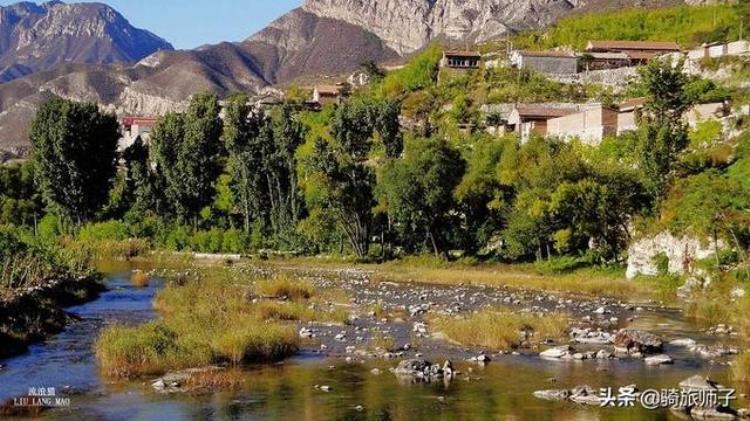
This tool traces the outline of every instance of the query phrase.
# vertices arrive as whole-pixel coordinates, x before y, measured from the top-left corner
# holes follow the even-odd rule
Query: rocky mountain
[[[102,63],[135,62],[159,50],[172,50],[172,45],[148,31],[133,27],[123,16],[109,6],[96,3],[65,4],[59,1],[53,1],[38,5],[27,1],[0,8],[0,81],[4,82],[42,70],[47,70],[64,63]]]
[[[351,0],[306,0],[303,9],[318,16],[344,21],[361,27],[377,35],[391,48],[401,54],[407,54],[419,49],[432,39],[441,38],[463,41],[483,41],[509,32],[547,25],[563,14],[576,8],[575,1],[561,0],[383,0],[373,1]]]

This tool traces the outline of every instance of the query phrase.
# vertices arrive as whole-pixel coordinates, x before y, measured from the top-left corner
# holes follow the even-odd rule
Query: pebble
[[[673,346],[686,347],[692,347],[696,345],[696,341],[692,339],[688,338],[682,338],[680,339],[676,339],[669,342],[669,344]]]
[[[664,354],[659,354],[661,355],[650,356],[644,359],[646,365],[652,366],[665,365],[673,364],[674,360],[668,355]]]

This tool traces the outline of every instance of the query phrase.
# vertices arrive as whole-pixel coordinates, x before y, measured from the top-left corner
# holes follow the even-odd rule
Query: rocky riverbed
[[[406,358],[445,359],[474,362],[482,358],[500,358],[510,355],[521,355],[548,360],[608,360],[635,359],[649,365],[674,364],[675,358],[720,366],[743,349],[732,327],[722,326],[703,331],[686,332],[693,336],[688,338],[678,329],[696,329],[687,326],[679,311],[656,303],[631,303],[604,297],[569,296],[535,291],[472,285],[433,285],[421,283],[397,283],[372,280],[372,273],[355,270],[308,270],[293,269],[295,275],[322,289],[344,290],[350,298],[345,306],[351,316],[347,325],[313,323],[299,326],[299,332],[304,341],[304,351],[328,357],[357,361],[372,359],[402,359]],[[547,342],[546,346],[532,346],[502,351],[462,346],[432,327],[430,321],[435,316],[462,318],[480,310],[503,308],[516,312],[542,314],[563,313],[569,316],[571,323],[568,341]],[[378,338],[392,338],[395,350],[376,349]],[[665,317],[682,319],[680,323],[660,323],[649,326],[649,321]],[[262,272],[269,275],[265,269],[247,269]]]
[[[90,303],[75,311],[82,320],[63,333],[65,354],[85,365],[83,371],[69,371],[79,364],[56,357],[45,360],[45,346],[40,346],[21,363],[13,359],[3,361],[0,378],[23,386],[25,381],[80,391],[72,398],[74,408],[50,411],[53,418],[68,419],[83,417],[124,418],[134,410],[143,417],[164,416],[177,418],[198,414],[219,414],[255,418],[281,418],[306,413],[313,418],[366,418],[387,416],[477,419],[493,416],[511,416],[520,419],[584,418],[617,419],[623,415],[634,419],[666,419],[669,409],[653,411],[642,408],[599,408],[601,389],[633,386],[639,391],[674,387],[695,376],[740,389],[732,416],[744,415],[736,409],[750,406],[742,394],[749,392],[730,380],[727,363],[745,347],[729,325],[698,329],[678,311],[653,303],[630,303],[613,299],[563,295],[468,284],[451,286],[379,281],[363,270],[283,269],[323,290],[344,292],[322,305],[342,308],[349,316],[347,324],[303,323],[295,327],[303,342],[298,355],[282,363],[231,367],[199,367],[115,384],[98,378],[90,341],[95,332],[84,332],[89,319],[95,325],[107,324],[112,316],[130,318],[132,311],[112,313],[112,308],[130,309],[138,296],[138,307],[145,311],[159,283],[142,290],[129,284],[131,272],[119,274],[101,303]],[[482,309],[506,308],[515,312],[567,314],[571,324],[566,338],[501,351],[457,344],[440,332],[433,322],[435,317],[462,318]],[[235,265],[234,276],[269,275],[272,269]],[[178,280],[198,275],[194,269],[180,271]],[[693,416],[710,416],[710,408],[697,408]],[[73,351],[83,337],[89,341],[84,350]]]

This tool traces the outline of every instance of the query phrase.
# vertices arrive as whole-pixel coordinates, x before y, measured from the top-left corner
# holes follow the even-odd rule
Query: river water
[[[0,373],[0,401],[27,394],[30,388],[54,387],[58,396],[64,394],[70,398],[70,407],[46,411],[44,418],[70,420],[93,419],[131,420],[170,419],[372,419],[381,420],[462,419],[571,420],[656,420],[679,419],[668,410],[648,410],[641,408],[601,408],[538,400],[532,395],[535,390],[574,387],[585,383],[597,388],[637,384],[640,389],[676,387],[681,380],[698,373],[731,386],[725,366],[712,365],[677,347],[667,347],[666,352],[676,359],[672,366],[648,367],[640,361],[549,362],[532,355],[504,356],[483,367],[466,363],[457,365],[465,374],[448,384],[405,384],[387,371],[396,362],[382,361],[349,364],[339,359],[327,359],[306,351],[299,356],[280,364],[245,367],[242,371],[249,381],[239,390],[197,394],[158,395],[149,388],[149,379],[127,383],[109,383],[99,375],[92,347],[98,332],[102,327],[112,323],[137,324],[156,317],[150,302],[164,282],[155,278],[145,289],[131,285],[131,266],[106,267],[108,291],[95,301],[68,310],[82,318],[45,343],[32,346],[27,354],[0,362],[6,366]],[[637,326],[668,337],[691,337],[708,344],[714,339],[703,336],[677,312],[663,312],[638,319]],[[322,392],[316,385],[331,386],[330,392]],[[734,407],[748,406],[748,402],[739,400]],[[381,375],[372,374],[373,368],[380,368]]]

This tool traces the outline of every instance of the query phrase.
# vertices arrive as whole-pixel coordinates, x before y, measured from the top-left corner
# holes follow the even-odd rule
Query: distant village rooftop
[[[466,50],[448,50],[444,52],[444,55],[450,57],[470,57],[481,58],[481,54],[479,52]]]
[[[636,50],[656,52],[670,52],[668,51],[678,52],[681,50],[679,45],[674,42],[646,41],[607,40],[596,40],[592,41],[589,41],[586,48],[587,51],[598,51],[602,52],[613,51],[619,51]]]
[[[158,123],[159,119],[158,117],[146,116],[125,116],[121,118],[121,125],[128,127],[136,125],[141,126],[154,126]]]
[[[557,57],[574,58],[576,57],[574,53],[570,52],[552,50],[540,51],[532,51],[524,50],[519,53],[520,54],[527,57]]]
[[[516,109],[519,116],[526,119],[544,119],[561,117],[575,113],[578,110],[567,108],[546,107],[538,106],[529,106],[519,105]]]

